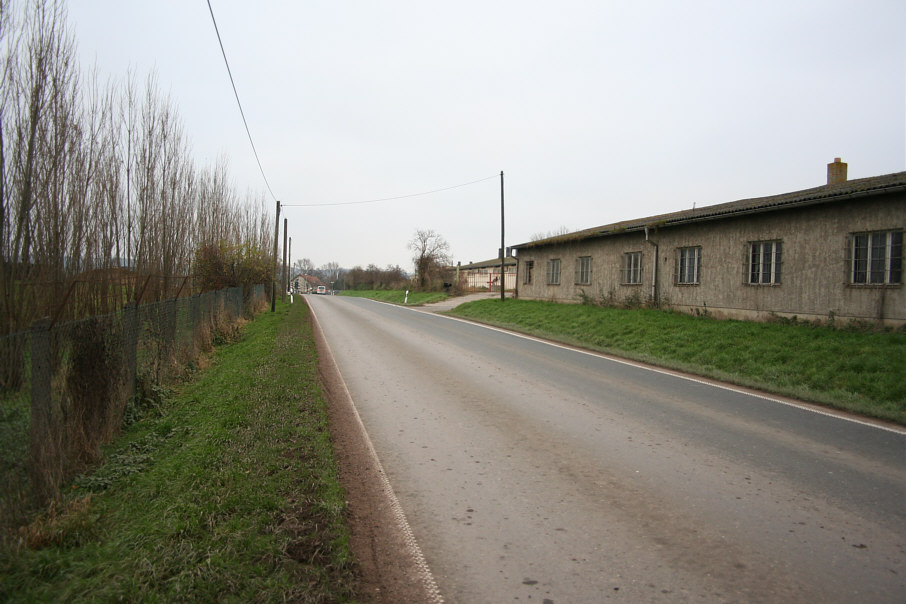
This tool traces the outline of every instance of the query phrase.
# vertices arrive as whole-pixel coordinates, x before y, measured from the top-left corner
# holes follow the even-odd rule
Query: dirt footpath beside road
[[[417,307],[418,309],[433,312],[441,312],[450,310],[462,304],[476,300],[491,299],[498,299],[499,301],[500,296],[499,292],[479,292],[458,296],[452,296],[440,302],[431,304],[427,304]],[[505,297],[512,298],[512,292],[507,292]]]

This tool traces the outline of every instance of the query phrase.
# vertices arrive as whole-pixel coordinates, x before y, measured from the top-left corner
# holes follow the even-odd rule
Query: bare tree
[[[335,260],[322,265],[318,270],[319,276],[326,284],[335,284],[340,278],[340,274],[342,270],[339,264]]]
[[[41,297],[54,294],[45,288],[28,287],[29,282],[60,279],[63,275],[67,236],[69,231],[67,195],[71,193],[70,178],[74,173],[72,162],[68,161],[77,142],[77,77],[73,63],[73,41],[65,27],[65,8],[61,2],[27,4],[20,22],[15,22],[8,5],[4,4],[0,20],[3,42],[3,75],[0,84],[0,163],[2,167],[0,194],[2,201],[0,236],[3,269],[0,273],[0,294],[2,298],[0,329],[4,333],[25,327],[43,306]]]
[[[438,233],[430,229],[417,230],[408,247],[414,252],[413,259],[418,287],[423,290],[429,289],[441,281],[444,267],[450,263],[450,247],[446,240]]]
[[[303,258],[301,259],[297,259],[294,264],[294,272],[309,275],[314,275],[315,267],[312,261],[308,258]]]
[[[228,161],[225,156],[220,156],[215,165],[204,169],[199,173],[197,208],[197,234],[201,245],[212,245],[220,241],[236,242],[239,237],[238,229],[241,225],[234,215],[234,208],[237,204],[235,192],[229,184]]]
[[[57,306],[71,285],[93,279],[117,279],[118,287],[97,287],[110,292],[126,286],[127,299],[136,280],[117,277],[123,264],[137,275],[159,275],[162,288],[154,287],[144,294],[147,301],[190,272],[198,249],[225,246],[247,259],[257,258],[257,251],[269,249],[271,241],[270,212],[261,193],[238,194],[230,181],[228,160],[221,156],[213,166],[200,168],[191,160],[189,140],[172,101],[160,95],[153,72],[140,86],[130,72],[123,84],[102,84],[95,70],[82,78],[75,62],[75,43],[66,25],[65,0],[0,1],[0,269],[0,334],[26,328],[37,315]],[[101,298],[76,294],[70,298],[92,305]],[[83,312],[109,312],[104,305]]]

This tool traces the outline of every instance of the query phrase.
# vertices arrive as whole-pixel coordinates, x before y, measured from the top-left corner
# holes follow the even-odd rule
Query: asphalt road
[[[766,398],[432,314],[355,298],[309,296],[309,300],[376,451],[444,599],[449,602],[598,602],[603,601],[904,602],[906,593],[906,433],[818,413]]]

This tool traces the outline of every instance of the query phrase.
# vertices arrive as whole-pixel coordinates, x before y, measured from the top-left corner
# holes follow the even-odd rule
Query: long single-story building
[[[501,262],[499,258],[478,262],[471,262],[467,264],[458,264],[455,268],[459,284],[462,289],[469,291],[487,290],[492,291],[499,291],[500,280]],[[504,279],[506,291],[514,291],[517,282],[516,275],[517,268],[515,259],[507,256],[504,260]]]
[[[906,324],[906,293],[903,282],[903,235],[906,224],[906,172],[847,181],[847,165],[838,158],[828,166],[828,184],[806,190],[732,202],[611,224],[513,246],[518,257],[518,298],[574,302],[589,299],[632,306],[645,304],[726,318],[761,319],[777,316],[814,320],[866,320],[896,326]]]

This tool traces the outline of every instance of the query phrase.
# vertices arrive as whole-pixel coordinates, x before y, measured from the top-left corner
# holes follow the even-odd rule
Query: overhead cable
[[[207,3],[220,47],[222,54],[240,113],[253,153],[266,186],[272,197],[277,200],[268,182],[259,157],[243,110],[227,58],[211,4],[210,0],[207,0]]]
[[[496,173],[495,175],[464,183],[430,191],[399,196],[385,198],[354,201],[330,203],[292,204],[282,204],[283,206],[292,207],[311,207],[334,206],[365,204],[383,202],[428,195],[470,185],[489,180],[500,178]]]

